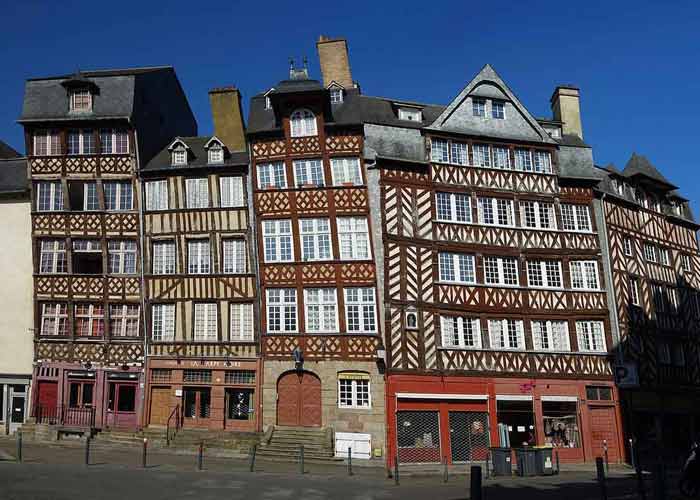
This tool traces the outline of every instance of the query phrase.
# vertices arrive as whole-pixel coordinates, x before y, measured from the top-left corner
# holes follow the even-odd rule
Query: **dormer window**
[[[269,96],[265,96],[265,109],[269,109],[268,110],[272,108],[271,101],[271,100]]]
[[[89,89],[78,89],[70,92],[70,111],[77,112],[88,112],[92,110],[92,95]]]
[[[212,164],[223,163],[224,157],[223,153],[223,149],[219,146],[212,146],[208,151],[208,163]]]
[[[421,110],[413,108],[406,108],[400,107],[398,110],[398,116],[400,120],[413,121],[419,122],[422,121],[422,115]]]
[[[181,149],[176,149],[172,151],[171,164],[174,165],[187,165],[187,151],[183,148],[179,148]]]
[[[332,104],[336,104],[344,102],[343,101],[343,89],[339,87],[333,87],[331,88],[330,89],[330,101]]]
[[[293,112],[290,117],[290,121],[291,137],[298,137],[317,136],[317,124],[315,115],[310,111],[306,109],[301,109]]]

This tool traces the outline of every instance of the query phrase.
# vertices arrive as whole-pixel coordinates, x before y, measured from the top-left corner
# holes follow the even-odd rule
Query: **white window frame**
[[[97,183],[94,181],[86,181],[83,185],[83,211],[100,211],[99,196],[97,192]]]
[[[511,287],[519,287],[519,270],[518,259],[513,257],[483,256],[484,280],[484,284],[492,286]],[[506,260],[515,263],[515,269],[514,274],[516,283],[506,283],[505,268],[504,263]],[[498,273],[498,282],[489,282],[487,271],[487,262],[490,262],[495,260],[497,273]]]
[[[154,342],[173,342],[175,339],[175,316],[176,308],[175,304],[169,303],[164,304],[152,304],[151,309],[151,340]]]
[[[60,180],[53,180],[51,181],[37,181],[35,185],[37,194],[36,197],[36,207],[37,211],[45,212],[64,211],[63,186]],[[48,207],[44,206],[41,202],[43,196],[48,202]],[[45,196],[45,193],[48,189],[48,196]]]
[[[185,178],[186,202],[186,209],[198,209],[209,208],[210,204],[209,187],[209,181],[208,177],[199,177],[195,178]]]
[[[80,338],[103,338],[105,333],[106,324],[105,323],[105,311],[104,304],[98,303],[79,302],[74,304],[74,319],[73,324],[75,337]],[[87,333],[81,334],[78,332],[79,324],[84,321],[88,326]],[[78,313],[78,308],[87,306],[86,312],[82,313]],[[100,323],[102,327],[101,332],[99,330]],[[97,331],[94,330],[97,325]]]
[[[560,206],[562,221],[562,231],[573,232],[592,233],[593,231],[590,216],[590,211],[588,205],[582,205],[563,203]]]
[[[691,272],[692,270],[692,261],[689,254],[681,254],[680,256],[681,270],[684,272]]]
[[[503,170],[510,170],[513,168],[511,160],[510,151],[508,147],[494,145],[492,148],[492,168]],[[505,159],[505,162],[501,161]]]
[[[338,87],[331,87],[329,90],[329,95],[331,104],[335,104],[342,103],[344,99],[343,98],[343,89],[342,89]]]
[[[450,156],[450,163],[457,165],[461,165],[465,166],[470,164],[469,146],[468,143],[464,143],[455,141],[450,141],[450,146],[449,150]]]
[[[515,219],[514,200],[495,197],[478,197],[478,206],[479,224],[487,226],[508,227],[515,227]],[[501,218],[501,214],[499,210],[499,202],[505,202],[507,206],[506,220],[504,224]],[[492,223],[485,221],[485,207],[489,207],[494,222]]]
[[[297,188],[310,187],[314,187],[316,188],[325,186],[325,181],[324,168],[322,159],[315,158],[311,159],[305,159],[293,160],[292,164],[294,173],[295,185]]]
[[[472,97],[472,115],[475,117],[486,118],[486,99],[479,97]]]
[[[133,186],[129,180],[122,180],[118,181],[114,180],[103,180],[103,188],[106,211],[128,211],[133,210]],[[110,190],[109,186],[114,186],[114,206],[110,207],[108,202],[111,198],[107,195]],[[128,193],[128,203],[125,203],[124,196]]]
[[[448,252],[439,252],[438,256],[439,278],[441,282],[459,284],[476,284],[476,263],[475,256],[471,254]],[[466,276],[461,264],[462,258],[468,263],[467,268],[471,267],[471,277],[467,271]]]
[[[522,351],[526,349],[523,320],[503,318],[505,319],[488,319],[488,325],[489,339],[491,349],[497,350],[514,351]],[[514,346],[512,342],[511,332],[510,330],[511,326],[515,328],[515,335],[516,345]]]
[[[530,149],[524,148],[515,148],[514,151],[514,170],[522,172],[533,173],[534,171],[534,164],[532,152]]]
[[[66,274],[68,271],[68,263],[66,245],[65,240],[61,239],[43,239],[39,241],[40,254],[39,269],[39,274]],[[48,267],[51,270],[43,270]]]
[[[491,148],[489,144],[479,143],[474,143],[472,146],[472,165],[476,167],[483,168],[493,168],[493,165],[491,153]]]
[[[570,270],[571,287],[573,290],[594,291],[601,291],[600,278],[598,266],[598,262],[594,260],[578,260],[569,262]]]
[[[495,99],[491,99],[491,116],[493,119],[504,120],[506,119],[506,101]],[[500,111],[498,114],[496,111],[498,108]]]
[[[338,186],[351,185],[356,186],[363,185],[363,179],[360,159],[356,157],[343,157],[339,158],[331,158],[331,163],[332,181],[334,186]]]
[[[359,377],[353,378],[346,377],[342,378],[338,378],[338,407],[344,409],[367,409],[371,408],[371,384],[369,378]],[[350,387],[350,396],[351,404],[344,403],[341,397],[343,383],[349,383]],[[361,404],[358,396],[360,392],[358,389],[359,384],[366,385],[367,400],[367,404]]]
[[[521,227],[528,229],[553,230],[557,229],[555,209],[553,203],[528,200],[522,200],[519,202],[521,213]],[[529,225],[529,218],[527,213],[530,206],[534,220],[534,225]],[[545,216],[549,222],[548,226],[543,224]]]
[[[67,304],[62,302],[43,302],[41,305],[41,326],[40,335],[44,336],[63,337],[68,336],[68,313]],[[51,312],[47,312],[48,308],[52,308]],[[52,327],[50,333],[48,326]]]
[[[431,161],[439,163],[450,163],[450,144],[448,140],[440,138],[431,138]]]
[[[294,253],[292,224],[290,219],[272,219],[262,221],[262,228],[264,255],[264,262],[268,263],[275,262],[290,262],[294,261]]]
[[[33,133],[33,150],[34,156],[56,156],[61,154],[61,140],[58,131],[50,129],[45,129],[41,130],[38,130]],[[40,139],[44,143],[40,145]]]
[[[534,351],[563,352],[570,352],[571,350],[568,323],[566,320],[533,320],[531,323],[531,329]]]
[[[152,246],[152,275],[171,274],[175,274],[177,265],[176,252],[176,243],[174,239],[167,240],[154,240]]]
[[[130,151],[129,139],[128,132],[124,129],[118,129],[113,128],[109,129],[99,129],[100,145],[100,150],[101,154],[128,154]],[[109,148],[107,148],[107,142],[106,137],[109,136]],[[117,146],[122,146],[124,145],[127,147],[121,149]]]
[[[257,164],[257,173],[259,189],[286,189],[288,185],[287,179],[286,168],[284,162],[270,162],[270,163]]]
[[[109,321],[110,337],[125,338],[135,338],[140,336],[140,304],[109,304]],[[128,334],[128,326],[130,322],[136,325],[136,330],[135,334]],[[118,328],[113,328],[113,322],[118,322]],[[114,332],[118,330],[118,334]]]
[[[376,333],[378,328],[377,321],[376,292],[375,287],[349,287],[344,289],[346,330],[353,334]],[[355,329],[350,328],[351,323],[350,320],[351,308],[357,308],[359,328]],[[351,299],[350,293],[357,293],[358,300]],[[371,295],[371,301],[362,296],[367,294]],[[373,327],[367,329],[367,323],[372,323]]]
[[[337,333],[339,330],[339,322],[337,292],[335,288],[320,287],[318,288],[305,288],[304,293],[305,323],[307,333]],[[318,327],[311,328],[312,320],[312,316],[319,316],[313,321],[318,323]],[[332,317],[326,316],[330,312]]]
[[[534,288],[563,289],[563,277],[561,261],[548,259],[539,259],[535,260],[528,260],[526,266],[528,281],[528,286]],[[543,284],[535,284],[536,281]]]
[[[303,109],[298,109],[291,113],[289,120],[290,124],[290,134],[292,138],[314,136],[318,135],[317,128],[317,120],[315,115],[309,109],[301,108]]]
[[[282,333],[298,333],[299,329],[299,319],[296,289],[292,288],[268,288],[266,291],[266,322],[267,332],[271,334]],[[280,328],[271,329],[271,313],[276,310],[279,312],[279,322]],[[279,300],[276,300],[276,295],[279,295]]]
[[[239,207],[246,207],[244,184],[244,180],[243,176],[220,176],[219,179],[220,208]]]
[[[302,218],[298,220],[301,246],[301,258],[303,262],[318,261],[333,260],[333,253],[331,237],[331,226],[329,218]]]
[[[630,302],[632,305],[639,306],[641,305],[640,284],[639,278],[635,276],[630,276],[629,281],[630,298]]]
[[[198,275],[205,274],[212,274],[213,271],[212,266],[211,241],[207,238],[203,238],[201,239],[188,239],[187,242],[187,270],[188,274],[194,274]]]
[[[70,112],[84,113],[92,111],[93,105],[93,98],[92,94],[89,89],[78,89],[70,91]],[[87,96],[84,107],[76,107],[76,103],[80,97],[80,101]]]
[[[222,259],[222,274],[245,274],[247,271],[247,255],[246,242],[244,238],[228,237],[222,239],[222,249],[221,253]]]
[[[109,274],[118,274],[131,275],[136,274],[137,270],[138,255],[137,244],[136,240],[108,240],[108,270]]]
[[[478,317],[440,315],[440,322],[442,347],[448,349],[482,349],[481,328],[480,321]],[[471,334],[471,341],[468,342],[467,334]]]
[[[633,255],[633,246],[632,239],[629,237],[623,237],[623,251],[624,255],[628,257],[632,257]]]
[[[215,302],[194,302],[193,342],[218,342],[218,304]]]
[[[659,247],[658,250],[659,260],[660,264],[664,265],[665,266],[670,266],[670,252],[668,248],[663,247]]]
[[[235,302],[230,304],[229,311],[229,340],[232,342],[254,342],[253,311],[253,303],[241,303]]]
[[[468,194],[460,193],[436,192],[436,197],[435,201],[436,205],[436,220],[440,222],[446,222],[462,224],[471,224],[473,220],[471,202],[471,198]],[[441,203],[440,199],[444,199],[446,197],[449,204],[450,214],[450,218],[442,218],[440,207],[445,203]],[[466,199],[466,209],[463,214],[467,216],[465,220],[458,220],[459,214],[457,201],[458,199],[462,201]]]
[[[183,166],[188,164],[188,158],[187,149],[181,146],[180,146],[172,150],[171,155],[171,165],[176,166]]]
[[[576,330],[578,342],[578,348],[579,352],[592,352],[603,353],[607,352],[604,326],[602,321],[597,321],[585,320],[576,322]]]
[[[532,154],[533,164],[533,171],[537,173],[542,173],[549,174],[553,173],[552,160],[551,154],[549,151],[539,150],[535,149]]]
[[[146,198],[146,211],[169,210],[168,181],[166,180],[155,180],[145,182]]]
[[[648,242],[644,242],[644,255],[645,261],[655,263],[659,262],[658,256],[658,252],[656,246]]]
[[[209,147],[207,151],[207,156],[208,164],[222,164],[224,161],[224,152],[223,148],[219,145],[214,145]]]
[[[369,224],[366,217],[337,217],[338,242],[340,255],[340,260],[368,260],[372,258],[372,254],[370,245]]]

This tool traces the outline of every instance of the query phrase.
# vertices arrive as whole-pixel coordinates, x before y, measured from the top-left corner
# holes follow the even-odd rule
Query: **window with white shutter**
[[[247,269],[246,249],[245,240],[241,238],[226,238],[222,240],[223,273],[228,274],[241,274],[246,273]]]
[[[151,309],[152,335],[152,340],[156,342],[170,342],[174,341],[175,323],[175,304],[154,304]]]
[[[146,191],[146,210],[152,211],[159,210],[167,210],[169,207],[168,191],[167,180],[159,180],[157,181],[147,181],[145,185]]]
[[[232,303],[230,306],[230,341],[235,342],[252,342],[254,339],[253,324],[253,304],[247,303]]]
[[[152,273],[155,274],[174,274],[176,271],[176,260],[175,249],[176,251],[175,241],[171,240],[161,240],[153,242]]]
[[[195,342],[212,342],[218,340],[218,308],[216,303],[194,303],[194,335],[193,337]]]
[[[188,274],[209,274],[211,271],[211,256],[209,239],[197,239],[187,241],[188,247]]]
[[[186,207],[191,209],[204,208],[209,208],[209,191],[208,178],[204,177],[205,178],[194,178],[186,179]]]
[[[220,193],[220,207],[242,207],[246,205],[244,195],[243,180],[243,176],[225,176],[219,177]]]

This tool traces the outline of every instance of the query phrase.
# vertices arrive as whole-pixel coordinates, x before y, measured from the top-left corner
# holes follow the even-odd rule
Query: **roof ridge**
[[[156,66],[142,66],[127,68],[96,69],[92,70],[78,70],[77,73],[81,75],[90,77],[107,76],[123,76],[162,70],[174,69],[174,65],[160,65]],[[37,77],[27,78],[26,81],[38,81],[64,79],[70,78],[75,76],[76,72],[73,73],[43,77]]]

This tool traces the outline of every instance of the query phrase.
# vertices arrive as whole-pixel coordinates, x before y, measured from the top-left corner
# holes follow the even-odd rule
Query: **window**
[[[576,329],[578,340],[578,347],[581,352],[606,352],[603,324],[601,321],[576,321]]]
[[[509,257],[483,257],[485,284],[490,285],[505,285],[509,286],[518,285],[518,278],[517,259]]]
[[[110,304],[109,311],[110,337],[139,337],[139,305],[135,304]]]
[[[521,215],[521,220],[524,227],[540,229],[556,229],[556,219],[554,211],[554,205],[551,203],[524,200],[526,201],[520,201]]]
[[[156,181],[149,181],[145,183],[146,193],[146,210],[154,211],[155,210],[166,210],[169,208],[168,189],[167,180],[158,180]]]
[[[488,320],[489,337],[491,344],[491,348],[495,349],[516,350],[525,350],[525,344],[523,325],[522,320],[503,319],[501,320]]]
[[[472,284],[476,282],[475,269],[475,259],[473,255],[457,253],[439,252],[439,275],[441,281],[457,283]]]
[[[297,313],[296,290],[292,288],[271,288],[266,290],[267,306],[267,331],[273,333],[295,333],[298,331],[297,322]]]
[[[110,274],[136,274],[137,246],[136,241],[124,240],[118,241],[112,240],[108,242],[108,265]]]
[[[33,150],[35,156],[42,156],[61,155],[61,150],[60,137],[58,132],[54,130],[40,130],[35,132],[33,136],[34,142],[34,146]]]
[[[72,272],[75,274],[103,274],[103,269],[102,250],[100,241],[96,240],[73,240],[72,245]]]
[[[311,159],[309,160],[294,160],[293,165],[295,176],[296,187],[315,186],[315,187],[324,186],[324,177],[322,163],[320,159]]]
[[[212,370],[190,369],[184,369],[183,372],[183,382],[198,383],[211,383],[212,379]],[[201,416],[207,416],[206,414]],[[195,416],[191,414],[190,416]]]
[[[462,348],[481,349],[482,346],[480,328],[480,323],[478,318],[473,318],[453,316],[441,316],[440,321],[442,340],[442,346],[446,348]]]
[[[271,99],[269,96],[265,96],[265,109],[272,109]]]
[[[527,172],[532,172],[533,170],[532,158],[531,151],[527,149],[519,148],[514,149],[515,163],[515,170]]]
[[[534,350],[553,351],[570,351],[570,343],[569,338],[568,323],[564,321],[537,320],[531,322],[531,326]]]
[[[630,277],[630,302],[632,305],[639,306],[641,305],[640,298],[639,279],[635,277]]]
[[[495,146],[492,148],[493,152],[493,167],[499,169],[511,169],[510,150],[506,147]]]
[[[230,306],[230,341],[239,342],[251,342],[254,340],[253,327],[253,304],[247,303],[232,303]]]
[[[41,329],[40,334],[43,336],[67,336],[67,305],[63,303],[41,303]]]
[[[80,304],[75,304],[74,308],[75,324],[75,332],[76,336],[85,337],[100,337],[104,335],[104,306],[101,304],[91,304],[84,303]]]
[[[188,154],[186,149],[180,146],[178,148],[173,150],[171,154],[171,165],[178,166],[187,165],[187,158]]]
[[[274,163],[262,164],[258,165],[258,183],[260,189],[267,189],[272,188],[283,189],[287,187],[285,165],[281,162],[276,162]]]
[[[151,383],[169,383],[172,379],[172,370],[168,369],[151,369]]]
[[[70,181],[68,184],[70,209],[74,211],[96,211],[100,210],[99,199],[98,199],[96,182],[92,181]]]
[[[109,211],[118,211],[133,210],[133,187],[130,181],[104,181],[103,185],[105,200],[105,209]]]
[[[623,251],[625,255],[630,257],[633,256],[633,249],[632,242],[631,238],[627,237],[623,238]]]
[[[434,138],[431,141],[431,157],[432,161],[444,163],[449,163],[449,144],[447,140]]]
[[[170,342],[174,341],[175,325],[175,304],[154,304],[152,307],[152,340],[156,342]]]
[[[468,145],[465,143],[451,142],[451,159],[452,163],[460,165],[469,165],[469,158]]]
[[[246,205],[244,195],[243,180],[243,176],[228,176],[219,178],[220,192],[220,205],[222,208],[227,207],[242,207]]]
[[[332,259],[332,254],[330,242],[330,228],[328,219],[321,218],[317,219],[300,219],[300,231],[302,239],[302,257],[303,261],[322,260]]]
[[[91,92],[87,89],[82,89],[78,90],[70,91],[70,111],[77,112],[86,112],[92,110],[92,96]]]
[[[438,192],[436,194],[437,218],[439,221],[452,222],[471,223],[472,217],[470,199],[469,194]]]
[[[224,152],[222,147],[218,145],[212,145],[208,150],[208,164],[218,164],[223,163],[224,159]]]
[[[217,324],[218,318],[218,311],[216,303],[194,303],[194,342],[210,342],[218,340],[218,328]]]
[[[552,173],[551,156],[548,151],[541,151],[537,150],[533,152],[534,162],[534,171],[540,173]]]
[[[571,285],[573,289],[586,290],[599,290],[598,271],[598,263],[595,261],[572,261],[570,263]]]
[[[355,333],[372,333],[376,332],[376,318],[375,295],[375,289],[370,287],[363,288],[359,287],[345,289],[346,324],[348,332]]]
[[[174,274],[176,271],[175,241],[171,240],[166,240],[162,241],[153,241],[153,249],[152,272],[154,274]]]
[[[40,181],[35,183],[36,189],[36,206],[38,211],[60,211],[64,209],[63,192],[61,181]]]
[[[473,165],[479,167],[491,167],[491,160],[490,149],[488,145],[482,144],[474,144],[472,150],[473,148]]]
[[[338,391],[339,397],[338,399],[340,408],[370,408],[371,404],[370,391],[370,382],[369,375],[360,373],[340,373],[338,376]]]
[[[91,155],[96,153],[94,131],[86,128],[82,130],[69,130],[67,138],[67,155]]]
[[[486,99],[473,97],[472,100],[472,106],[473,116],[478,117],[486,117],[486,110],[485,112],[486,105]]]
[[[208,178],[204,177],[205,178],[193,178],[185,180],[186,188],[186,208],[209,208],[209,193]]]
[[[63,273],[67,273],[67,261],[65,241],[63,240],[40,240],[40,257],[39,272],[42,274]]]
[[[348,185],[362,185],[363,183],[359,158],[333,158],[331,161],[331,166],[333,181],[333,185],[337,186]]]
[[[678,294],[676,288],[672,286],[667,286],[665,290],[666,291],[665,295],[668,306],[669,311],[674,313],[678,311]]]
[[[659,259],[661,264],[665,266],[670,266],[670,260],[669,251],[667,248],[659,247]]]
[[[336,104],[344,102],[343,101],[343,91],[342,89],[337,87],[332,87],[334,88],[329,89],[330,97],[330,101],[332,104]]]
[[[320,333],[338,332],[336,288],[310,288],[304,290],[305,296],[306,320],[306,328],[307,332]]]
[[[366,217],[337,217],[340,259],[345,260],[362,260],[370,258],[369,240],[368,223]]]
[[[399,108],[398,112],[398,116],[400,120],[414,121],[419,122],[422,120],[422,114],[421,110],[415,109],[403,108]]]
[[[527,266],[528,282],[531,287],[563,288],[562,277],[561,262],[553,260],[532,260],[527,262]]]
[[[505,119],[505,102],[497,100],[491,100],[492,118],[497,119]]]
[[[681,259],[680,259],[682,271],[687,272],[691,272],[692,270],[692,265],[690,256],[686,254],[681,254]]]
[[[298,137],[313,136],[317,135],[317,124],[316,119],[313,113],[306,109],[301,109],[293,112],[290,117],[290,121],[291,137]]]
[[[666,312],[666,300],[664,292],[663,287],[658,284],[652,283],[650,286],[654,305],[656,312]]]
[[[564,231],[591,232],[591,224],[589,210],[589,206],[583,205],[561,204],[562,225]]]
[[[586,399],[593,401],[612,401],[612,391],[611,387],[599,386],[586,386]]]
[[[115,129],[100,129],[100,152],[103,154],[129,154],[129,142],[127,130]]]
[[[658,262],[657,254],[657,250],[655,246],[654,245],[649,243],[645,243],[644,246],[644,256],[646,261],[655,263]]]
[[[289,262],[293,260],[291,220],[286,219],[280,220],[266,220],[262,222],[264,248],[265,254],[265,262]]]
[[[251,384],[255,383],[255,370],[227,370],[224,375],[225,379],[224,378],[225,383],[230,385]]]
[[[514,216],[513,200],[494,198],[478,197],[479,209],[479,222],[486,225],[507,226],[513,226],[515,221]]]
[[[211,271],[211,265],[210,244],[209,239],[200,239],[198,240],[190,240],[187,242],[188,246],[188,274],[209,274]]]
[[[581,436],[580,427],[578,424],[578,416],[577,401],[542,401],[543,427],[543,433],[545,442],[545,446],[549,446],[557,448],[580,448],[581,444]]]
[[[241,238],[228,238],[222,239],[223,273],[230,274],[242,274],[246,272],[247,268],[246,249],[245,240]]]

